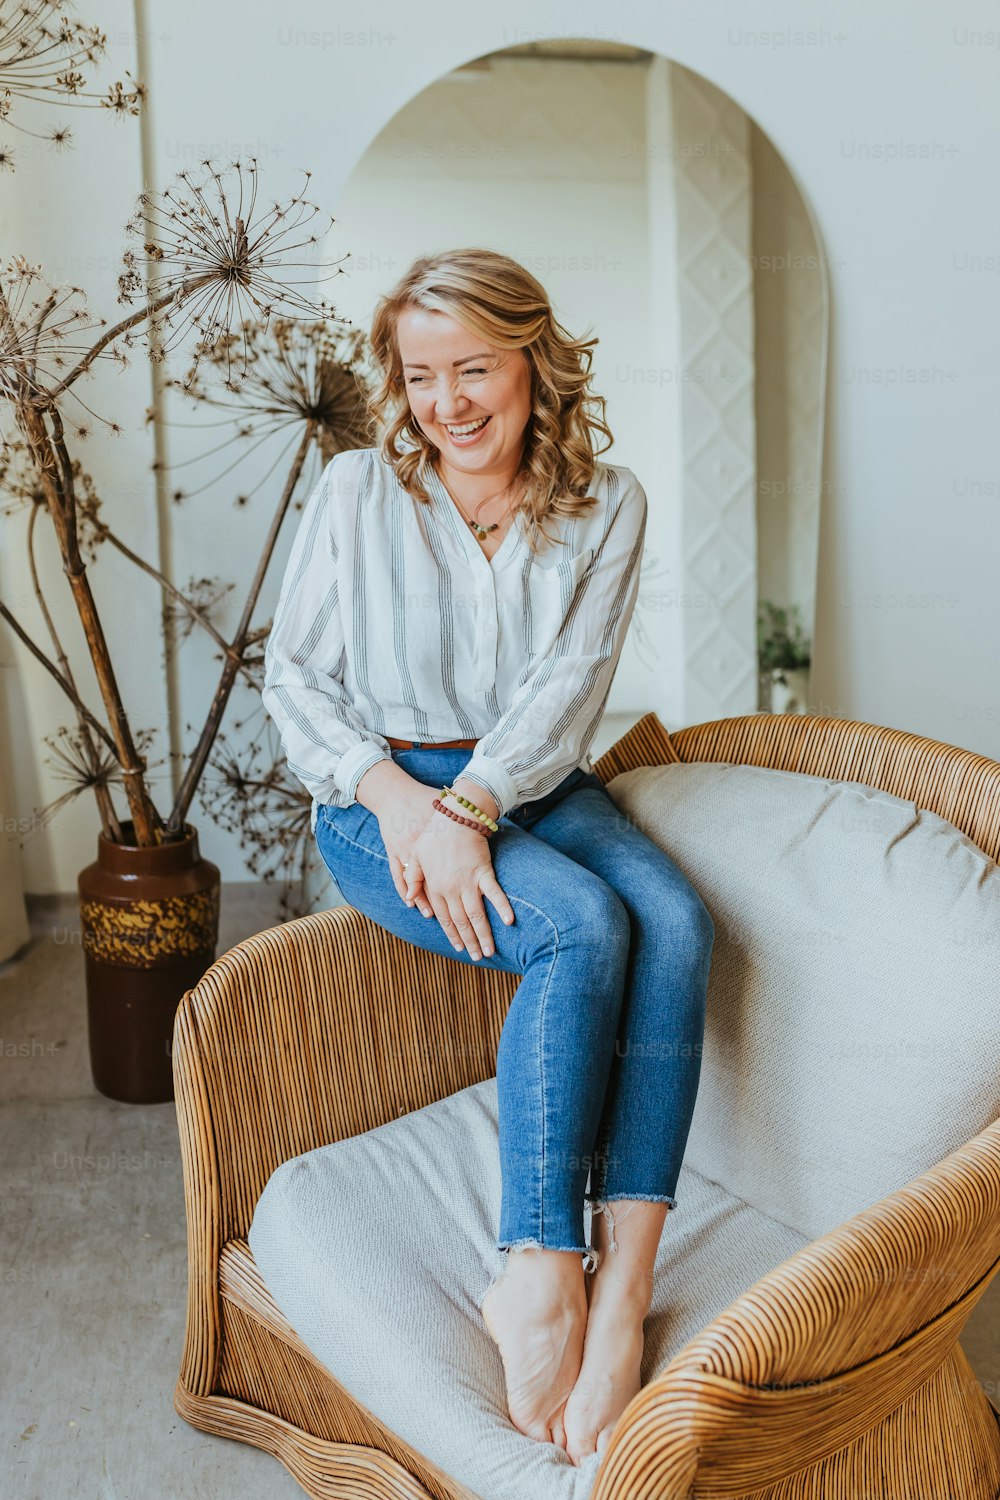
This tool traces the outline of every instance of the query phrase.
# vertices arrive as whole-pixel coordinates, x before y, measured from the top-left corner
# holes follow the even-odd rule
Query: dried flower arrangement
[[[0,598],[0,616],[58,683],[76,710],[76,724],[47,742],[71,788],[46,810],[50,813],[87,788],[95,790],[104,837],[121,844],[124,833],[111,796],[113,786],[123,787],[134,845],[152,847],[178,837],[215,743],[233,686],[239,679],[252,687],[259,702],[260,653],[253,654],[270,629],[251,622],[267,568],[307,457],[314,447],[323,457],[367,442],[361,336],[335,318],[332,306],[301,289],[325,269],[299,257],[320,240],[310,224],[320,210],[300,194],[257,215],[257,163],[252,158],[221,171],[208,161],[203,183],[184,170],[164,193],[143,193],[127,232],[141,239],[145,256],[127,251],[118,300],[140,305],[115,326],[90,319],[79,287],[47,287],[38,268],[15,256],[0,277],[0,404],[13,414],[16,432],[2,435],[0,483],[8,516],[27,510],[28,569],[49,645],[44,648]],[[95,485],[69,447],[90,432],[88,417],[119,434],[120,425],[96,415],[79,394],[78,381],[100,358],[129,363],[125,350],[143,341],[152,360],[161,361],[192,329],[197,334],[187,375],[172,383],[195,400],[228,408],[244,437],[261,438],[288,426],[298,429],[295,450],[235,632],[229,640],[212,624],[212,608],[233,586],[202,578],[181,589],[126,545],[104,521]],[[148,732],[134,733],[119,690],[111,652],[87,574],[100,545],[110,544],[158,583],[164,595],[164,632],[170,650],[193,624],[208,632],[222,656],[222,670],[205,722],[166,818],[158,813],[147,786]],[[44,510],[51,522],[101,694],[103,717],[85,703],[40,585],[36,554],[37,520]],[[229,751],[217,766],[228,790],[231,817],[240,809],[243,780],[232,775],[233,757]],[[303,793],[295,803],[290,784],[277,797],[292,813],[296,830],[302,823]],[[277,793],[283,770],[272,764],[261,779]],[[270,822],[268,843],[282,837]]]
[[[201,351],[183,379],[168,383],[193,400],[226,413],[235,426],[234,440],[247,442],[250,449],[286,433],[298,444],[289,477],[301,473],[307,445],[311,443],[323,467],[336,453],[372,442],[365,394],[371,382],[370,349],[360,330],[336,328],[327,323],[275,318],[266,330],[257,324],[242,329],[247,368],[238,384],[227,377],[231,340],[224,339],[202,357]],[[298,916],[308,909],[310,875],[323,870],[310,830],[311,796],[289,770],[273,725],[261,705],[264,664],[262,644],[270,626],[250,634],[234,686],[243,686],[251,701],[242,717],[232,719],[232,737],[220,729],[212,736],[207,723],[185,773],[187,782],[200,782],[200,803],[214,823],[237,837],[250,873],[267,882],[281,880],[279,911],[283,917]],[[206,595],[206,614],[220,594],[219,579],[200,579],[193,586]],[[292,491],[286,482],[271,529],[275,538]],[[175,489],[172,498],[179,504],[191,499],[191,492]],[[236,496],[236,506],[247,505],[253,491]],[[255,579],[251,592],[255,596],[261,579]],[[215,741],[219,750],[207,754]]]
[[[15,103],[28,102],[47,105],[55,98],[76,107],[96,105],[119,117],[138,114],[147,91],[126,72],[130,86],[116,80],[103,94],[87,91],[83,68],[106,54],[107,37],[97,28],[71,18],[56,0],[13,0],[0,0],[0,122],[37,140],[47,139],[52,151],[66,151],[73,141],[70,127],[57,125],[43,133],[30,130],[14,117]],[[0,171],[16,171],[15,153],[6,143],[0,143]]]

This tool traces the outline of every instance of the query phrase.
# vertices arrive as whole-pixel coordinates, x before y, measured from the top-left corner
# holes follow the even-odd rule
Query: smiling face
[[[531,377],[529,360],[523,350],[497,349],[445,313],[408,306],[398,316],[396,332],[405,390],[414,421],[440,453],[446,479],[449,470],[502,483],[510,482],[520,467],[527,424],[531,415]]]

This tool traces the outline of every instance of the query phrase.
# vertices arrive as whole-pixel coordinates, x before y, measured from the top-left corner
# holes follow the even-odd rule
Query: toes
[[[551,1434],[551,1443],[565,1451],[567,1447],[567,1439],[563,1423],[561,1418],[557,1418],[552,1425]]]
[[[588,1430],[588,1424],[585,1414],[580,1411],[567,1411],[564,1426],[567,1440],[566,1451],[574,1464],[579,1464],[595,1451],[593,1444],[593,1432]]]
[[[608,1446],[614,1431],[614,1425],[601,1429],[597,1436],[596,1449],[597,1454],[603,1456]]]
[[[523,1434],[539,1442],[548,1443],[552,1441],[548,1427],[542,1420],[523,1423],[517,1422],[513,1423]]]
[[[574,1465],[580,1465],[596,1451],[592,1443],[587,1440],[574,1441],[570,1438],[566,1451]]]

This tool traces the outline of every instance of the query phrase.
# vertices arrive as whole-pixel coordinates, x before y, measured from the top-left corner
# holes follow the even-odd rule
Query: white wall
[[[160,183],[209,152],[225,157],[255,149],[271,195],[282,198],[299,186],[298,166],[312,169],[311,195],[335,215],[354,165],[398,109],[446,71],[483,53],[548,35],[598,36],[651,48],[705,75],[747,109],[784,157],[814,212],[832,278],[831,356],[812,693],[812,710],[908,729],[1000,758],[1000,699],[996,685],[998,608],[995,578],[1000,539],[1000,459],[996,437],[1000,222],[992,182],[998,118],[997,48],[975,38],[996,29],[995,10],[983,3],[887,13],[853,0],[836,8],[770,0],[752,11],[733,0],[702,6],[623,0],[616,6],[513,0],[494,15],[444,0],[429,11],[386,0],[376,9],[303,3],[282,8],[250,0],[235,27],[229,12],[178,0],[148,45],[153,158]],[[118,256],[121,224],[131,207],[138,151],[135,122],[104,126],[100,156],[81,146],[81,160],[101,170],[47,180],[43,205],[23,193],[20,246],[38,255],[71,237],[81,256]],[[28,889],[70,889],[94,842],[94,813],[82,807],[66,815],[28,858]],[[106,455],[124,521],[156,547],[155,511],[146,488],[147,436]],[[32,753],[53,721],[46,686],[24,668],[20,688]],[[163,686],[158,664],[135,653],[133,691],[152,715],[162,710]],[[149,399],[148,378],[137,362],[115,389],[138,420]],[[124,7],[104,0],[91,11],[111,33],[130,30]],[[14,767],[20,799],[38,778],[25,754]],[[176,576],[187,577],[194,539],[177,536]],[[135,604],[123,581],[115,612],[127,623]],[[210,533],[233,542],[232,516]],[[345,234],[341,251],[365,252]]]

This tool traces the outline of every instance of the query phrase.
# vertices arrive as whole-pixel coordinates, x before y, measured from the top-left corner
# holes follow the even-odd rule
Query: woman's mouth
[[[474,422],[445,426],[453,445],[461,447],[469,446],[478,441],[491,419],[490,414]]]

